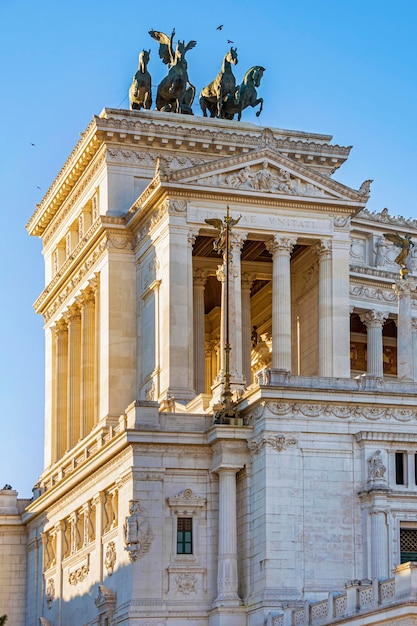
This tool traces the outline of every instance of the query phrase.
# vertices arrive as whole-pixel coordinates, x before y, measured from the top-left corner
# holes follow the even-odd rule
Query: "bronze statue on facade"
[[[400,253],[398,255],[395,259],[395,261],[400,267],[400,274],[402,278],[409,272],[406,268],[407,260],[410,253],[412,247],[414,247],[414,244],[410,235],[401,236],[397,233],[384,233],[383,236],[394,244],[401,249]]]
[[[263,98],[257,98],[257,93],[256,89],[260,86],[261,79],[265,70],[262,66],[253,66],[245,74],[242,84],[238,86],[233,94],[229,94],[224,100],[222,108],[222,118],[232,120],[237,113],[239,122],[241,119],[242,111],[249,106],[254,107],[260,104],[260,108],[256,113],[257,118],[261,114],[263,106]]]
[[[130,109],[140,110],[141,108],[150,109],[152,104],[151,81],[151,76],[147,69],[150,56],[150,50],[142,50],[139,57],[138,69],[133,78],[133,81],[129,90],[129,95]]]
[[[169,70],[167,76],[162,80],[158,86],[156,100],[156,106],[157,110],[178,113],[185,113],[192,114],[191,107],[195,92],[195,88],[190,82],[188,76],[188,66],[185,56],[188,51],[195,47],[197,42],[193,40],[186,45],[184,41],[178,41],[174,51],[173,40],[175,33],[174,28],[170,37],[159,31],[150,30],[149,33],[152,38],[159,42],[159,55],[164,64],[168,65]]]
[[[221,118],[224,99],[235,92],[236,82],[232,69],[232,65],[237,65],[238,61],[237,48],[231,47],[224,57],[220,71],[214,80],[201,90],[200,95],[200,105],[205,118],[208,110],[211,117],[216,117]]]

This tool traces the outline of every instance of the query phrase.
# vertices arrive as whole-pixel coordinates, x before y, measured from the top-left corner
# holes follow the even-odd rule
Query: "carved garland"
[[[340,419],[364,419],[373,421],[382,420],[395,420],[401,422],[417,421],[417,409],[405,408],[397,408],[378,406],[370,406],[314,404],[267,402],[264,406],[258,408],[257,412],[253,414],[253,419],[260,419],[264,414],[266,409],[271,415],[283,416],[303,416],[309,418],[317,418],[336,417]]]

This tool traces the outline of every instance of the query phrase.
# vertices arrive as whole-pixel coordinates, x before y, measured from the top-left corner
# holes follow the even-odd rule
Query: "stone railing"
[[[417,562],[411,562],[398,566],[394,571],[394,578],[383,581],[373,580],[353,580],[345,585],[346,589],[344,593],[337,594],[329,593],[328,598],[315,603],[304,602],[304,606],[287,607],[279,614],[270,614],[265,622],[265,626],[325,626],[331,624],[340,619],[350,618],[348,622],[358,626],[363,623],[362,619],[369,613],[384,609],[395,609],[399,604],[417,601]]]

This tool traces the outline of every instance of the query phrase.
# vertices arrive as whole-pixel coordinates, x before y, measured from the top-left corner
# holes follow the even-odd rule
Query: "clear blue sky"
[[[417,123],[417,2],[410,0],[278,0],[218,2],[144,2],[129,0],[119,3],[91,0],[0,0],[0,41],[1,77],[0,118],[2,122],[0,183],[3,239],[1,244],[2,344],[0,353],[1,425],[0,483],[10,483],[24,497],[28,497],[43,467],[43,437],[44,365],[42,320],[33,312],[32,304],[43,289],[43,263],[40,241],[29,237],[23,228],[94,114],[99,114],[104,107],[128,107],[127,93],[141,48],[151,48],[150,72],[156,85],[167,70],[158,58],[157,43],[147,35],[150,28],[169,33],[174,26],[180,39],[197,39],[197,47],[187,54],[190,78],[199,90],[216,76],[230,38],[238,48],[239,63],[235,71],[238,83],[251,65],[263,65],[266,70],[259,93],[265,98],[264,111],[259,119],[249,112],[242,119],[263,125],[331,134],[335,143],[354,146],[349,160],[334,177],[355,189],[367,178],[374,179],[368,208],[377,212],[387,206],[391,214],[417,217]]]

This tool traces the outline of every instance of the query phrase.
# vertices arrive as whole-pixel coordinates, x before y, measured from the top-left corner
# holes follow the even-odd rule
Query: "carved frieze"
[[[396,303],[397,299],[396,294],[391,290],[387,289],[367,287],[363,285],[351,284],[350,287],[350,295],[357,298],[374,301],[389,303]]]
[[[202,177],[192,183],[202,186],[225,187],[240,190],[249,190],[279,194],[315,197],[333,197],[315,184],[302,179],[294,175],[284,168],[280,167],[272,167],[268,161],[264,161],[260,167],[246,165],[245,167],[230,172],[214,174],[207,177]]]
[[[417,409],[368,405],[361,406],[359,405],[294,403],[267,402],[265,407],[270,414],[282,417],[288,417],[301,416],[309,418],[320,418],[335,417],[339,419],[344,419],[359,420],[363,419],[372,421],[383,420],[389,421],[394,420],[401,422],[417,421]]]

